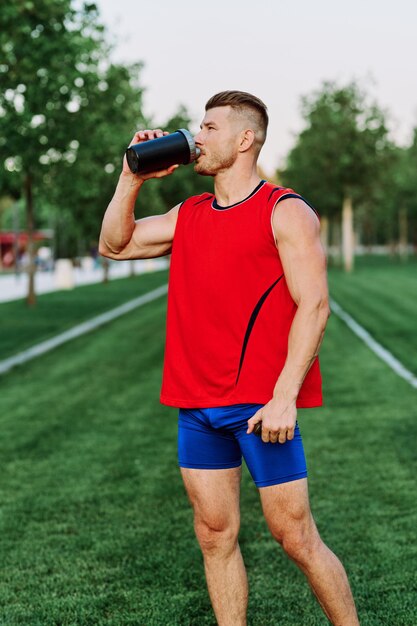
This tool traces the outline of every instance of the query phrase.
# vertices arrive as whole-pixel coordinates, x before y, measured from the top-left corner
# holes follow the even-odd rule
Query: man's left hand
[[[266,443],[283,443],[293,439],[297,415],[296,401],[282,400],[278,398],[273,398],[253,415],[248,421],[248,427],[247,434],[251,434],[255,426],[258,422],[262,422],[262,441]]]

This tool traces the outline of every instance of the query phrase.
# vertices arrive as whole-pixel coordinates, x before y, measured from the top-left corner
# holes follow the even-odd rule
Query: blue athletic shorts
[[[229,406],[206,408],[179,409],[178,434],[178,458],[180,467],[199,469],[226,469],[240,466],[243,456],[256,486],[261,487],[293,481],[307,476],[306,464],[302,440],[298,425],[296,424],[294,439],[283,444],[275,443],[264,443],[260,437],[252,433],[247,435],[247,422],[264,404],[236,404]]]

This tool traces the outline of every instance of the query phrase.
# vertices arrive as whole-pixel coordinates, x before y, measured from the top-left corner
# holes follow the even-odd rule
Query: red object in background
[[[12,231],[2,231],[0,234],[0,262],[5,268],[14,266],[14,247],[17,246],[19,253],[23,253],[27,250],[28,236],[27,232],[21,232],[17,233],[17,243],[16,240],[16,233]],[[50,239],[52,238],[52,234],[44,231],[36,231],[33,236],[34,241],[41,241]]]

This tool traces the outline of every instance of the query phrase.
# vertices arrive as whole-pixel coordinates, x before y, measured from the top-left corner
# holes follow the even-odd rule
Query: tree
[[[101,221],[116,186],[122,163],[123,154],[135,130],[150,126],[142,112],[142,97],[143,91],[139,79],[142,66],[140,63],[126,66],[111,64],[102,73],[98,82],[89,86],[85,96],[90,105],[82,111],[79,122],[82,130],[80,139],[76,143],[76,161],[72,164],[58,164],[51,173],[55,182],[54,204],[59,208],[55,211],[58,251],[68,256],[74,257],[97,248]],[[150,182],[143,188],[137,210],[138,216],[163,212],[164,206],[158,187]],[[108,262],[103,258],[104,280],[108,278]]]
[[[30,259],[28,304],[35,304],[34,279],[34,256],[33,233],[35,225],[35,206],[43,186],[53,182],[44,169],[56,163],[67,164],[75,162],[77,143],[85,129],[79,122],[89,102],[85,95],[89,85],[98,83],[100,73],[99,69],[104,56],[103,27],[99,24],[97,8],[94,4],[84,4],[77,12],[72,6],[71,0],[27,0],[20,2],[4,0],[0,16],[0,116],[4,130],[0,142],[0,161],[2,172],[0,180],[3,186],[7,172],[7,191],[25,198]]]
[[[307,126],[300,134],[294,147],[288,156],[286,169],[281,174],[284,183],[295,187],[307,196],[312,203],[319,207],[322,214],[329,218],[340,215],[340,206],[342,209],[343,256],[346,271],[350,271],[353,266],[353,204],[372,194],[381,178],[389,145],[384,113],[374,104],[369,104],[366,94],[354,83],[341,88],[330,82],[325,82],[320,91],[302,99],[302,113]]]
[[[54,181],[54,189],[47,192],[57,207],[56,214],[57,228],[60,239],[57,244],[66,256],[77,256],[80,250],[88,249],[88,241],[93,247],[97,244],[100,225],[104,211],[114,191],[120,171],[124,152],[135,130],[148,124],[142,113],[142,89],[139,82],[141,64],[126,66],[111,64],[100,74],[100,80],[88,87],[85,94],[89,104],[79,116],[78,139],[71,142],[74,146],[75,154],[74,163],[57,163],[50,168],[48,174]],[[150,212],[161,212],[164,207],[156,187],[147,185],[141,197]],[[65,230],[59,227],[60,220],[67,224]],[[71,237],[68,237],[68,225],[70,226]],[[67,237],[67,241],[62,241],[63,235]]]
[[[410,240],[413,244],[415,254],[417,251],[417,179],[416,175],[417,167],[417,127],[413,132],[413,140],[410,146],[402,150],[395,172],[395,178],[394,185],[397,196],[397,201],[399,210],[400,251],[406,254],[406,246]]]

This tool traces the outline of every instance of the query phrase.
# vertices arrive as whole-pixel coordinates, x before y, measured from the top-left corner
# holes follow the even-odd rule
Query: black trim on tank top
[[[253,310],[249,320],[246,332],[244,338],[240,360],[239,367],[236,380],[235,385],[237,385],[242,367],[249,338],[258,315],[262,306],[269,294],[279,281],[283,278],[284,274],[282,274],[264,293],[259,300]]]
[[[234,204],[227,206],[220,206],[217,202],[216,198],[214,197],[212,205],[212,207],[216,209],[221,210],[229,209],[242,203],[246,201],[252,197],[266,182],[266,180],[261,180],[259,184],[256,187],[247,197],[240,201]]]
[[[298,194],[290,193],[289,194],[285,194],[277,200],[277,204],[282,200],[289,198],[296,198],[300,199],[306,203],[316,214],[319,218],[319,215],[317,211],[305,198]]]
[[[208,193],[205,197],[201,199],[192,205],[192,206],[196,206],[201,203],[212,198],[213,196],[213,194]],[[186,201],[185,199],[180,205],[179,208],[179,212]]]
[[[275,187],[270,193],[269,197],[268,198],[268,202],[269,202],[271,198],[274,193],[281,190],[285,188],[286,187]]]
[[[195,203],[194,204],[193,206],[197,206],[198,204],[202,203],[207,200],[211,199],[213,196],[213,194],[209,194]]]

